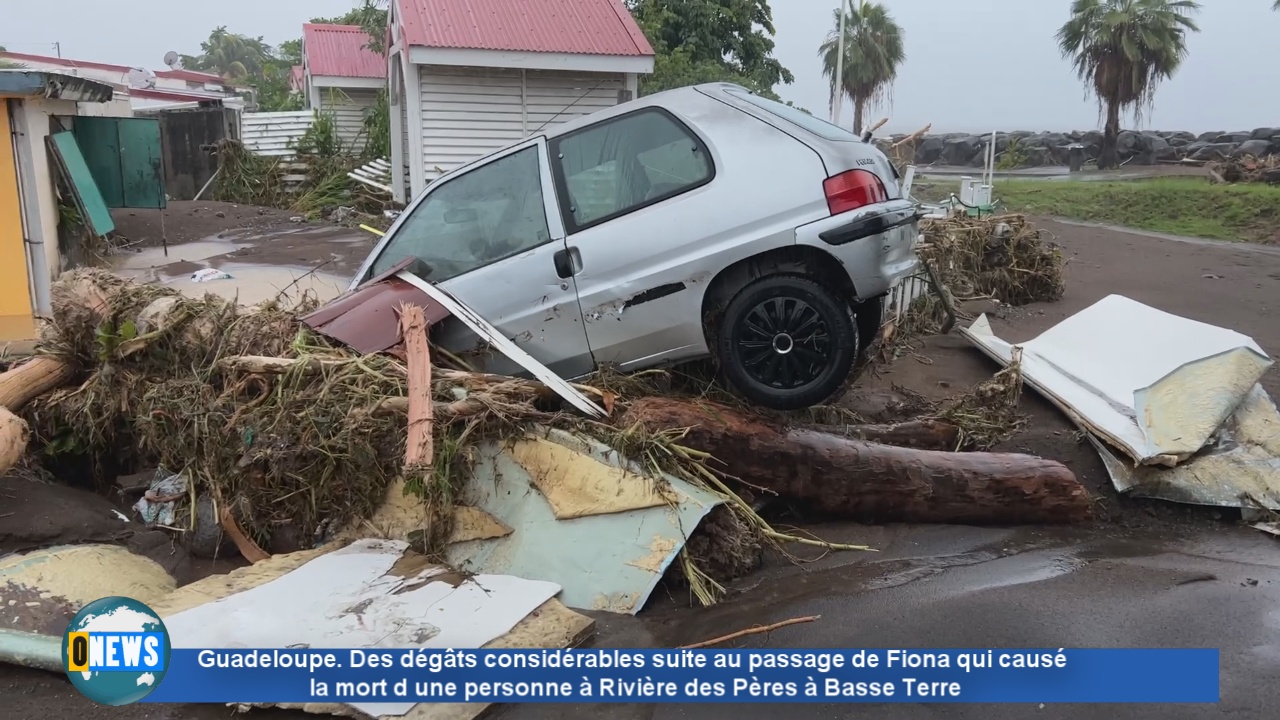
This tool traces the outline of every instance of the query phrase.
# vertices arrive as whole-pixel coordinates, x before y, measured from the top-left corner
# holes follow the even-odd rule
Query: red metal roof
[[[304,50],[311,75],[356,78],[385,78],[387,74],[387,65],[384,58],[366,47],[370,39],[366,31],[359,26],[304,24]]]
[[[87,68],[128,73],[132,68],[127,66],[89,61],[82,61],[56,57],[14,52],[0,52],[0,58],[12,60],[17,62],[28,61],[52,64],[70,68]],[[180,69],[176,70],[155,71],[155,76],[160,77],[185,80],[191,82],[206,83],[211,82],[221,84],[223,79],[215,74]]]
[[[409,45],[433,48],[469,49],[625,56],[653,56],[653,49],[621,0],[396,0],[403,35]]]

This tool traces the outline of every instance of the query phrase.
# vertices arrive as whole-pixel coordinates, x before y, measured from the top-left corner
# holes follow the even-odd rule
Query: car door
[[[827,213],[819,188],[824,175],[819,157],[792,138],[722,102],[689,88],[667,96],[669,101],[615,116],[551,139],[548,147],[588,339],[595,361],[635,369],[697,357],[708,351],[702,316],[703,301],[712,278],[732,264],[767,251],[795,244],[795,226]]]
[[[387,238],[361,277],[377,276],[410,256],[422,261],[425,278],[445,289],[558,375],[571,378],[591,372],[594,365],[587,341],[573,279],[558,276],[556,262],[565,248],[563,224],[555,205],[545,139],[537,137],[432,184]],[[487,372],[519,374],[523,369],[496,351],[471,352],[483,346],[478,337],[459,323],[446,321],[435,338],[447,349],[468,354],[468,361]]]

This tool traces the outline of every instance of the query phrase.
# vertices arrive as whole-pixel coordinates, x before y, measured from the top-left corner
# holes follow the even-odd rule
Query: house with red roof
[[[349,149],[359,153],[367,139],[364,123],[366,114],[375,103],[379,92],[387,88],[387,62],[384,57],[368,48],[369,36],[360,26],[317,24],[308,23],[303,26],[303,46],[302,87],[309,109],[333,114],[339,136]]]
[[[552,126],[616,105],[636,97],[639,76],[653,72],[654,51],[621,0],[393,0],[390,5],[387,76],[390,84],[393,185],[400,201],[423,192],[428,183],[442,174]]]

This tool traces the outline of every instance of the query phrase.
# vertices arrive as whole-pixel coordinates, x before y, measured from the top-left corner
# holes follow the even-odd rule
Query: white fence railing
[[[892,321],[896,323],[900,322],[903,314],[909,309],[912,302],[919,297],[929,294],[932,290],[927,272],[922,269],[918,272],[905,278],[895,287],[891,290],[883,306],[883,312],[882,323]]]

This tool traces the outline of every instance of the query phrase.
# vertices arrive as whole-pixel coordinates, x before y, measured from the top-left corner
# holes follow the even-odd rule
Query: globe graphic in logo
[[[105,705],[120,706],[137,702],[148,696],[161,682],[170,659],[170,641],[164,625],[155,612],[141,602],[123,597],[111,597],[95,601],[83,607],[69,624],[62,645],[62,659],[69,678],[76,689],[92,701]]]

